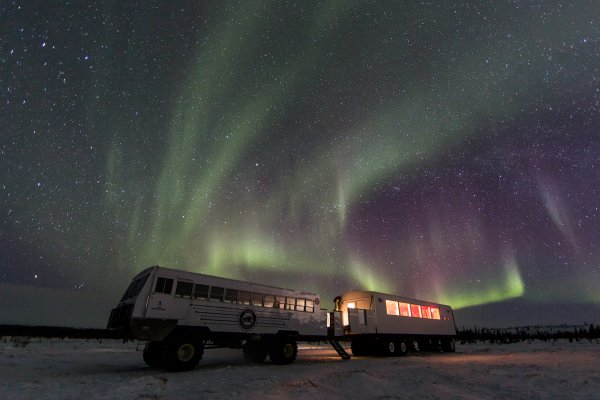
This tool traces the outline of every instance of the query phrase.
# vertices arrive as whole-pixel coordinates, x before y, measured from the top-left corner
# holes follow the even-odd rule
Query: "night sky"
[[[85,295],[114,306],[134,274],[154,264],[322,293],[325,308],[335,295],[358,287],[450,304],[459,311],[492,305],[499,324],[537,320],[535,315],[560,306],[577,322],[600,320],[588,307],[600,305],[600,3],[595,1],[533,2],[512,1],[278,2],[253,0],[240,2],[119,1],[87,2],[3,1],[0,5],[0,286],[14,295],[0,298],[0,309],[26,314],[33,297],[49,302]],[[104,324],[110,310],[98,309],[99,325]]]

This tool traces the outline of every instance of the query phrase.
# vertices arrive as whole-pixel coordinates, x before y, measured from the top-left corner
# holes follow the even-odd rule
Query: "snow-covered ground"
[[[476,344],[458,345],[456,354],[412,354],[407,357],[391,358],[356,357],[349,361],[342,361],[330,347],[301,346],[298,359],[292,365],[278,366],[266,362],[261,365],[245,365],[239,350],[207,350],[196,370],[180,373],[148,368],[142,359],[143,344],[138,342],[32,339],[28,343],[3,337],[0,341],[0,399],[279,399],[296,398],[319,399],[388,399],[596,399],[600,398],[600,345],[597,341],[567,342],[539,342],[504,345]]]

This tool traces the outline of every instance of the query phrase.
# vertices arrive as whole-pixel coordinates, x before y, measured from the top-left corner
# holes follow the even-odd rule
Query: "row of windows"
[[[386,307],[388,315],[392,315],[409,317],[431,319],[440,320],[440,312],[438,307],[425,306],[394,301],[386,300]]]
[[[283,309],[295,311],[314,312],[314,301],[309,299],[280,296],[220,287],[201,284],[193,284],[192,282],[178,281],[174,293],[175,297],[217,301],[236,304],[240,304],[271,308]],[[173,279],[158,277],[155,292],[162,293],[171,294],[174,281]]]

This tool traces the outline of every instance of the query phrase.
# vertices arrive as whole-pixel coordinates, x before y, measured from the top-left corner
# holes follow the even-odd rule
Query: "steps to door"
[[[351,357],[341,345],[337,340],[329,340],[329,342],[343,360],[349,360]]]

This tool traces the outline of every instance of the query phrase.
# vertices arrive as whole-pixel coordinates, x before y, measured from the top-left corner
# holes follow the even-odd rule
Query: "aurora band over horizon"
[[[214,25],[215,32],[198,47],[194,65],[185,73],[184,84],[175,96],[162,159],[157,160],[155,172],[141,178],[147,185],[148,193],[123,197],[117,190],[129,180],[127,150],[115,140],[106,158],[106,208],[128,223],[128,236],[123,242],[125,258],[133,256],[139,269],[156,264],[240,279],[275,280],[277,284],[334,294],[337,289],[361,288],[424,298],[461,308],[528,295],[515,242],[504,234],[505,225],[491,226],[489,217],[481,214],[486,198],[465,200],[477,191],[460,181],[439,192],[441,184],[424,184],[414,194],[416,178],[449,177],[448,171],[434,172],[435,168],[470,143],[486,143],[491,129],[525,118],[540,98],[551,104],[560,102],[559,93],[578,84],[566,78],[551,86],[543,84],[545,70],[558,59],[569,68],[575,62],[557,48],[528,55],[526,62],[511,40],[509,27],[502,28],[491,43],[473,39],[468,45],[445,42],[453,56],[451,61],[434,52],[427,68],[411,61],[402,61],[402,49],[385,42],[386,29],[369,33],[366,41],[384,46],[380,51],[400,64],[392,75],[413,77],[390,89],[383,76],[362,84],[374,67],[359,56],[365,42],[349,44],[338,36],[352,25],[352,14],[366,6],[342,7],[331,1],[316,7],[313,18],[305,19],[299,31],[280,36],[268,33],[278,20],[262,2],[247,2],[227,12]],[[541,195],[550,217],[572,243],[574,234],[549,187],[540,181]],[[545,31],[548,41],[559,41],[571,34],[568,26]],[[520,38],[535,35],[538,25],[518,25]],[[356,64],[338,61],[357,59]]]

